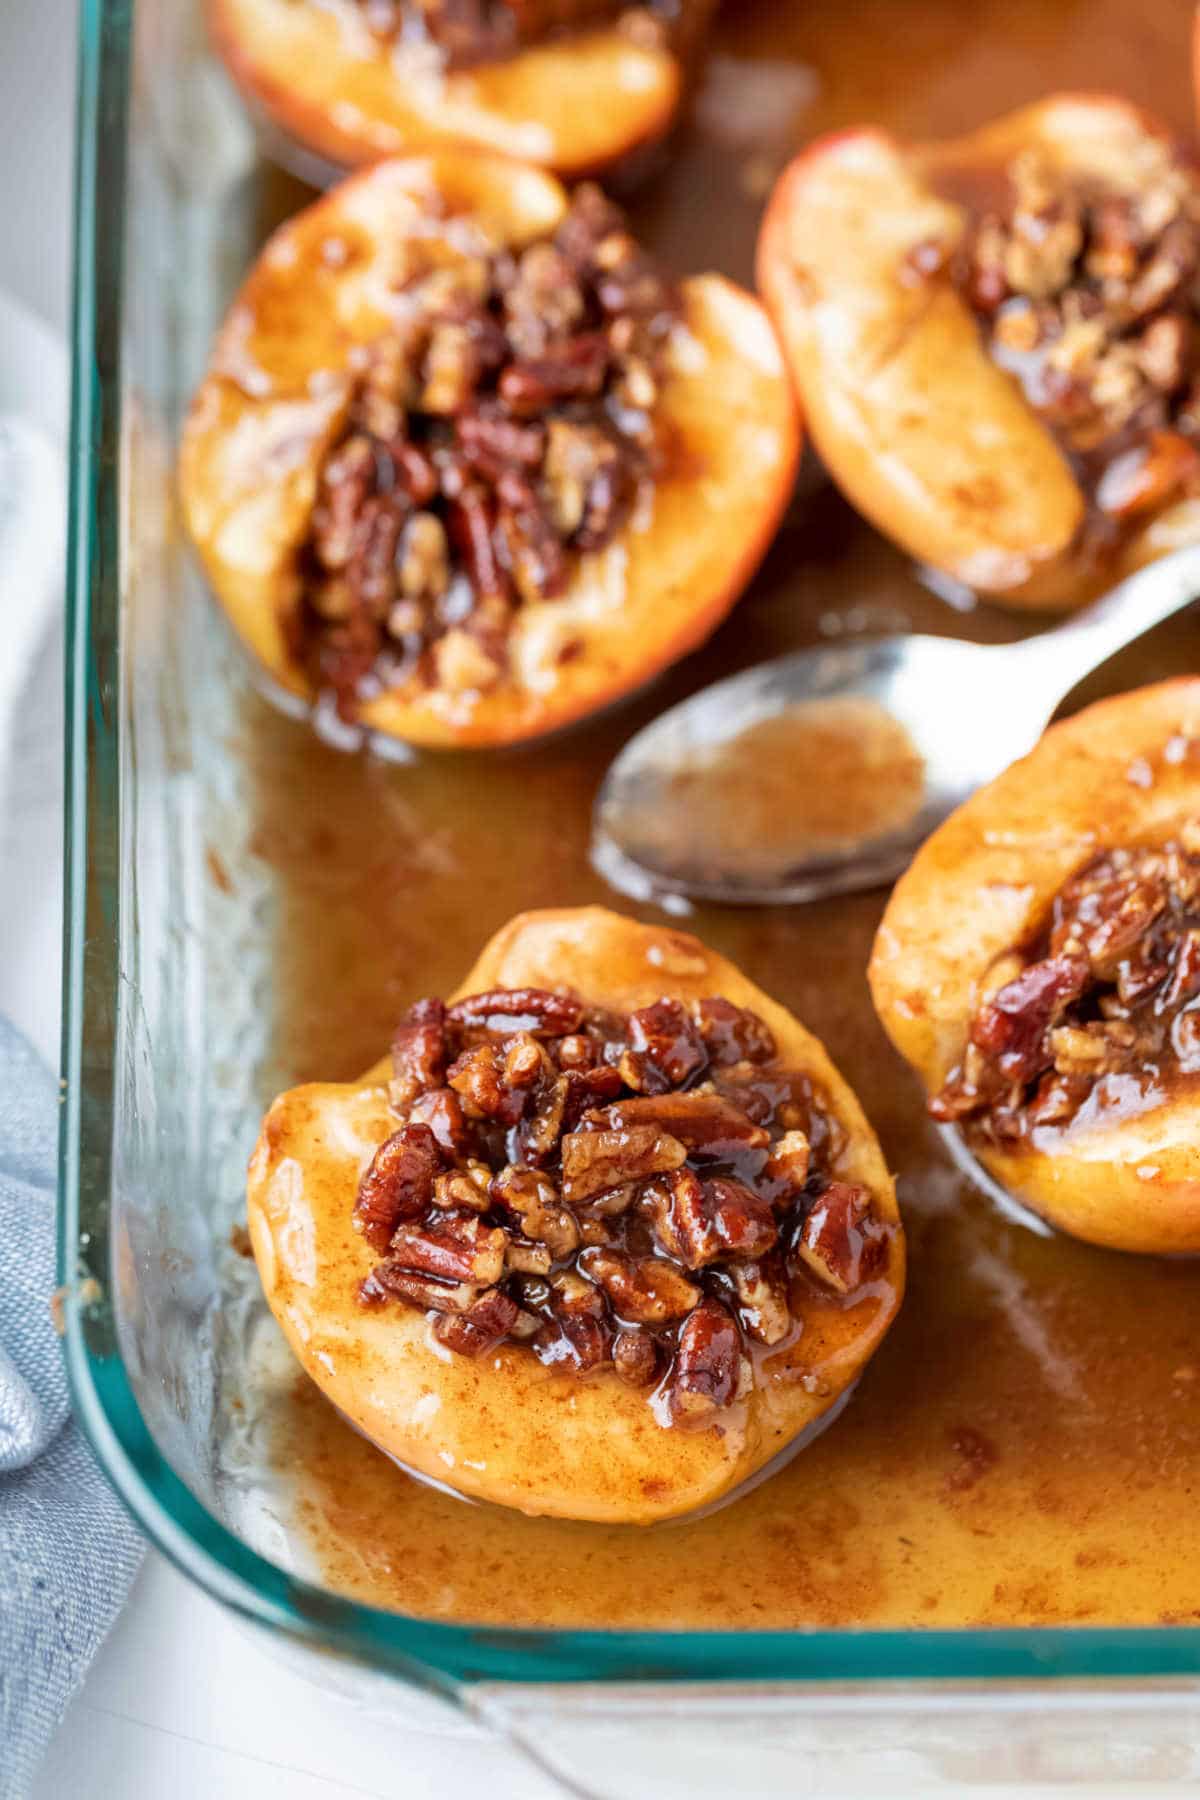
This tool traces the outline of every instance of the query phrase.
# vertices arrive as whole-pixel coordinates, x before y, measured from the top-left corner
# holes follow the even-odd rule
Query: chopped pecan
[[[601,1317],[604,1313],[603,1299],[595,1284],[576,1272],[562,1271],[553,1276],[550,1282],[551,1302],[557,1311],[589,1316]]]
[[[1088,964],[1078,955],[1061,955],[1032,965],[1001,989],[981,1007],[971,1027],[971,1040],[996,1063],[1002,1074],[1009,1080],[1028,1080],[1050,1061],[1046,1036],[1049,1026],[1083,991],[1089,976]]]
[[[752,1014],[730,1006],[660,1000],[626,1017],[549,990],[523,989],[476,994],[441,1013],[432,1005],[412,1010],[397,1055],[412,1082],[406,1127],[429,1161],[429,1176],[379,1246],[390,1252],[359,1290],[365,1305],[396,1298],[435,1314],[437,1341],[464,1354],[481,1354],[505,1340],[528,1345],[545,1364],[583,1375],[611,1362],[620,1380],[646,1388],[671,1364],[665,1394],[673,1416],[703,1424],[753,1379],[742,1341],[778,1344],[799,1325],[791,1320],[784,1256],[832,1255],[827,1238],[812,1226],[817,1206],[836,1213],[840,1184],[823,1189],[824,1170],[845,1139],[801,1073],[770,1066],[771,1040]],[[864,1267],[872,1252],[873,1221],[855,1211],[853,1241]],[[702,1079],[711,1065],[725,1086]]]
[[[487,1226],[476,1213],[451,1213],[444,1213],[434,1224],[407,1224],[399,1226],[392,1238],[392,1261],[397,1267],[455,1282],[470,1282],[486,1288],[498,1281],[504,1268],[507,1234],[499,1228]]]
[[[1092,224],[1092,239],[1084,260],[1087,273],[1103,281],[1128,281],[1136,272],[1145,240],[1136,209],[1128,200],[1113,194],[1101,199],[1095,208]]]
[[[641,1190],[639,1182],[630,1182],[614,1188],[608,1189],[590,1201],[582,1204],[579,1210],[590,1221],[598,1221],[616,1217],[628,1211]]]
[[[1137,352],[1143,372],[1154,387],[1168,393],[1180,386],[1185,379],[1190,361],[1190,340],[1194,327],[1191,320],[1182,313],[1160,314],[1146,326],[1138,341]]]
[[[565,1073],[566,1093],[561,1129],[565,1132],[573,1132],[590,1109],[617,1097],[621,1091],[622,1079],[619,1069],[609,1065],[586,1069],[570,1068]]]
[[[613,1333],[606,1320],[603,1297],[593,1284],[573,1273],[565,1272],[550,1278],[552,1318],[540,1328],[533,1341],[535,1351],[541,1360],[551,1366],[567,1366],[580,1375],[590,1372],[610,1360]]]
[[[759,1063],[771,1060],[776,1054],[775,1040],[769,1029],[757,1015],[721,997],[708,997],[697,1002],[695,1008],[698,1028],[710,1058],[715,1064],[728,1065],[743,1061]]]
[[[537,243],[524,250],[518,262],[515,279],[508,287],[504,299],[508,333],[520,356],[531,359],[540,355],[554,338],[564,336],[581,323],[585,313],[584,295],[572,265],[560,249],[550,243]]]
[[[480,489],[467,485],[447,507],[447,523],[452,542],[465,567],[474,592],[483,599],[507,599],[509,587],[498,557],[494,537],[496,510]],[[439,679],[444,682],[445,677],[439,666]]]
[[[712,1087],[739,1109],[753,1124],[762,1126],[781,1125],[786,1129],[806,1129],[809,1123],[807,1102],[800,1104],[791,1095],[791,1083],[777,1085],[759,1066],[745,1061],[715,1069]]]
[[[586,490],[583,516],[573,535],[573,544],[581,551],[596,551],[610,540],[636,503],[639,466],[619,456],[603,460]]]
[[[426,355],[424,384],[420,399],[420,410],[433,415],[456,414],[468,405],[481,373],[477,343],[467,323],[451,320],[437,322],[432,330]]]
[[[620,210],[599,185],[593,182],[585,182],[575,190],[571,211],[562,224],[557,235],[557,245],[575,270],[584,270],[594,262],[598,245],[606,238],[623,228],[624,221]]]
[[[580,1240],[578,1223],[568,1208],[558,1204],[558,1192],[553,1182],[538,1172],[509,1166],[494,1178],[491,1192],[496,1204],[519,1220],[524,1235],[537,1242],[546,1244],[557,1259],[565,1258],[577,1248]]]
[[[408,1107],[409,1123],[422,1123],[428,1125],[439,1145],[448,1156],[462,1155],[470,1141],[470,1134],[459,1095],[450,1087],[437,1087],[420,1092]]]
[[[562,1139],[563,1197],[572,1205],[587,1201],[609,1189],[682,1166],[688,1154],[683,1143],[654,1124],[618,1124],[613,1128],[575,1131]]]
[[[541,1166],[553,1155],[565,1127],[567,1106],[570,1093],[568,1077],[560,1076],[543,1087],[536,1101],[533,1112],[522,1127],[521,1146],[524,1160],[536,1167]]]
[[[503,561],[521,600],[531,605],[564,594],[568,582],[569,564],[558,535],[543,511],[540,499],[528,484],[509,483],[511,497],[503,493],[496,528]]]
[[[392,467],[394,479],[416,506],[425,507],[439,491],[439,479],[436,466],[428,454],[419,446],[410,442],[393,442],[388,445],[388,457]],[[424,550],[432,554],[438,547],[427,526],[419,526],[416,537],[424,539]],[[417,520],[411,519],[406,530],[406,538]]]
[[[1074,194],[1057,183],[1048,167],[1028,152],[1014,163],[1014,178],[1017,194],[1004,261],[1005,278],[1011,290],[1038,298],[1052,296],[1066,285],[1085,240],[1080,206]]]
[[[1035,1125],[1048,1125],[1065,1123],[1074,1116],[1090,1091],[1092,1084],[1090,1077],[1068,1076],[1055,1073],[1043,1076],[1028,1107],[1028,1121]]]
[[[374,458],[370,440],[366,435],[356,434],[348,437],[323,468],[313,518],[313,553],[320,567],[331,572],[345,571],[351,563],[360,535],[363,510],[371,492]]]
[[[353,1214],[354,1226],[377,1251],[386,1249],[398,1224],[420,1217],[432,1199],[435,1177],[443,1166],[441,1151],[429,1126],[418,1123],[402,1127],[378,1147],[360,1183]]]
[[[670,1135],[686,1146],[688,1152],[711,1158],[727,1157],[752,1148],[765,1147],[769,1142],[769,1132],[752,1121],[745,1111],[717,1092],[694,1090],[657,1096],[638,1096],[586,1114],[584,1119],[620,1133],[652,1128]]]
[[[431,603],[440,599],[448,587],[450,578],[449,549],[444,526],[432,512],[418,512],[407,521],[402,534],[399,556],[399,589],[405,601]],[[420,630],[422,622],[419,610],[413,621],[414,628]],[[392,636],[400,635],[392,624]]]
[[[721,1255],[721,1244],[706,1201],[704,1186],[694,1171],[685,1167],[646,1184],[642,1192],[641,1205],[651,1219],[656,1239],[663,1251],[689,1269],[698,1269],[716,1260]]]
[[[704,1182],[705,1203],[721,1246],[721,1254],[741,1258],[758,1259],[771,1249],[778,1237],[775,1216],[771,1203],[744,1183],[733,1179],[718,1177]]]
[[[552,1253],[547,1244],[532,1241],[523,1237],[509,1236],[505,1251],[505,1269],[519,1273],[541,1275],[549,1274],[553,1263]]]
[[[557,1046],[557,1059],[561,1069],[570,1072],[584,1072],[593,1070],[600,1056],[600,1047],[596,1040],[582,1033],[574,1032],[561,1039]]]
[[[1123,1021],[1116,1020],[1109,1022],[1090,1022],[1083,1027],[1066,1025],[1051,1030],[1049,1041],[1055,1069],[1060,1075],[1099,1075],[1121,1067],[1137,1037],[1133,1027]]]
[[[510,364],[500,378],[499,396],[519,419],[545,411],[554,402],[592,397],[600,392],[609,368],[611,350],[606,336],[599,332],[581,334],[561,344],[551,345],[538,357]]]
[[[1143,263],[1124,298],[1129,313],[1136,318],[1143,317],[1160,307],[1175,303],[1185,285],[1194,279],[1197,266],[1197,243],[1195,221],[1176,220],[1167,226],[1149,258]]]
[[[464,1168],[450,1170],[435,1177],[432,1201],[434,1207],[451,1211],[465,1210],[480,1213],[486,1212],[491,1204],[490,1191],[492,1176],[488,1165],[470,1159]]]
[[[818,1280],[841,1295],[849,1295],[874,1275],[884,1259],[888,1235],[885,1227],[873,1215],[868,1191],[859,1185],[836,1181],[830,1183],[812,1205],[792,1245],[792,1258],[811,1272]]]
[[[730,1403],[737,1392],[740,1370],[741,1346],[738,1328],[728,1311],[712,1297],[705,1297],[689,1316],[681,1330],[671,1374],[669,1404],[672,1417],[678,1424],[707,1425],[716,1413]]]
[[[640,1388],[649,1385],[655,1378],[658,1366],[658,1355],[653,1338],[645,1332],[634,1329],[623,1329],[617,1333],[612,1346],[612,1356],[615,1372],[628,1385]]]
[[[604,1291],[618,1317],[626,1323],[659,1325],[688,1314],[700,1300],[700,1290],[671,1263],[657,1258],[637,1259],[622,1252],[597,1246],[584,1249],[577,1260],[580,1271]]]
[[[394,285],[400,301],[382,338],[355,355],[345,436],[331,447],[319,472],[309,534],[301,556],[303,599],[291,646],[318,687],[331,689],[348,719],[370,684],[434,683],[452,693],[488,692],[503,679],[516,609],[564,594],[575,554],[602,548],[619,530],[657,460],[652,414],[660,395],[662,350],[677,304],[620,223],[596,236],[599,209],[580,188],[554,238],[480,257],[432,237],[409,239],[395,257]],[[410,0],[423,16],[468,13],[512,20],[520,0]],[[393,16],[396,0],[360,0],[371,11]],[[615,13],[614,0],[586,0]],[[581,0],[551,0],[569,9]]]
[[[447,1077],[450,1087],[463,1097],[469,1113],[510,1126],[518,1122],[525,1109],[527,1094],[524,1088],[510,1086],[505,1076],[503,1055],[493,1045],[484,1043],[465,1051],[450,1067]]]
[[[457,1025],[508,1032],[525,1032],[539,1036],[556,1037],[576,1031],[582,1019],[582,1006],[577,996],[568,993],[532,988],[499,989],[470,996],[449,1008],[447,1017]]]
[[[634,1051],[642,1053],[663,1076],[671,1087],[682,1087],[707,1064],[707,1054],[697,1027],[681,1003],[670,999],[662,999],[630,1014],[628,1029],[630,1043]]]
[[[400,495],[374,498],[365,504],[360,517],[357,542],[349,573],[357,592],[358,607],[366,616],[378,622],[384,621],[398,596],[397,553],[407,504]]]
[[[690,1269],[699,1269],[727,1256],[756,1258],[766,1253],[776,1241],[777,1226],[771,1201],[740,1182],[726,1177],[703,1181],[690,1169],[685,1168],[668,1177],[651,1183],[643,1191],[641,1205],[651,1219],[657,1240],[666,1253]]]
[[[735,1293],[737,1318],[747,1335],[768,1346],[775,1346],[788,1336],[792,1329],[787,1280],[783,1269],[774,1260],[767,1262],[730,1263],[727,1271]]]
[[[621,1085],[636,1093],[647,1093],[653,1095],[669,1091],[671,1085],[666,1076],[661,1073],[644,1053],[626,1047],[622,1049],[616,1067]]]
[[[377,1304],[392,1297],[399,1298],[418,1310],[457,1313],[468,1312],[480,1295],[477,1284],[450,1281],[418,1273],[389,1261],[376,1266],[359,1286],[359,1299],[366,1304]]]
[[[1180,1013],[1173,1021],[1170,1035],[1172,1047],[1181,1067],[1188,1073],[1195,1072],[1200,1068],[1200,1011],[1188,1009]]]
[[[1167,150],[1150,150],[1120,181],[1069,180],[1039,151],[1026,151],[1009,166],[1011,203],[1005,210],[977,217],[947,268],[979,315],[991,353],[1022,382],[1027,397],[1073,457],[1098,511],[1121,524],[1159,506],[1200,479],[1189,397],[1200,359],[1196,335],[1196,282],[1200,261],[1200,189],[1193,170]]]
[[[506,416],[497,406],[484,404],[458,421],[458,433],[464,457],[495,483],[499,483],[511,467],[536,469],[540,464],[546,451],[546,428],[538,424],[523,423]]]
[[[772,1147],[760,1174],[760,1181],[768,1185],[775,1203],[785,1202],[801,1191],[807,1182],[812,1156],[811,1147],[807,1135],[799,1129],[792,1129],[784,1133]]]
[[[1168,905],[1169,893],[1164,870],[1155,860],[1143,859],[1136,866],[1110,861],[1090,866],[1065,886],[1058,903],[1059,917],[1050,939],[1053,953],[1086,958],[1092,975],[1102,980],[1117,977],[1121,961],[1145,936]]]
[[[1098,1081],[1136,1067],[1157,1068],[1174,1054],[1173,1017],[1200,989],[1200,860],[1180,843],[1172,842],[1158,848],[1112,849],[1091,860],[1067,881],[1053,902],[1050,920],[1031,952],[1003,957],[996,967],[1004,975],[976,1012],[962,1066],[929,1105],[936,1117],[969,1120],[999,1141],[1020,1140],[1033,1126],[1064,1125],[1073,1117]]]
[[[613,435],[598,424],[587,425],[566,419],[555,419],[550,423],[543,477],[553,524],[565,539],[584,531],[594,540],[603,529],[606,508],[623,486],[618,472],[623,453]]]
[[[440,1342],[459,1354],[476,1356],[485,1354],[512,1333],[519,1317],[519,1310],[514,1300],[500,1289],[493,1287],[477,1297],[463,1312],[441,1314],[434,1322],[433,1335]]]
[[[395,1034],[392,1045],[393,1079],[390,1096],[396,1107],[406,1107],[418,1093],[441,1086],[444,1078],[448,1054],[445,1022],[447,1009],[438,999],[424,999],[409,1008]]]
[[[1200,994],[1200,928],[1189,928],[1182,933],[1175,948],[1173,971],[1161,997],[1161,1007],[1164,1011],[1178,1007]]]
[[[504,1060],[504,1074],[506,1082],[513,1087],[530,1087],[549,1072],[552,1066],[537,1039],[527,1032],[521,1031],[507,1042]]]

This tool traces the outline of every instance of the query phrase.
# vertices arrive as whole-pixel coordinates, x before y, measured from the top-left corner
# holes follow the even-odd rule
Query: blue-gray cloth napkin
[[[119,1608],[139,1563],[142,1546],[134,1527],[93,1461],[79,1428],[70,1421],[66,1376],[49,1306],[54,1287],[54,1187],[58,1105],[55,1081],[18,1033],[0,1019],[0,1800],[21,1800],[62,1712]]]

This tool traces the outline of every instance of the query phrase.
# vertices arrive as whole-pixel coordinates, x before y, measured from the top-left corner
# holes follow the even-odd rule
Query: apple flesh
[[[300,555],[308,534],[320,467],[343,427],[352,388],[354,352],[387,334],[390,269],[406,234],[428,227],[432,204],[477,220],[494,243],[517,248],[553,232],[569,203],[565,188],[541,169],[460,150],[392,160],[352,177],[281,228],[269,242],[231,307],[185,425],[179,466],[185,516],[216,593],[244,641],[282,687],[312,700],[309,681],[289,649],[288,624],[302,602]],[[766,550],[792,491],[800,445],[799,419],[776,337],[759,301],[720,276],[703,274],[681,283],[682,316],[669,341],[656,411],[668,457],[648,502],[601,551],[579,556],[563,596],[518,608],[509,639],[508,670],[487,692],[449,691],[413,677],[364,703],[357,714],[364,727],[427,746],[487,746],[536,737],[592,712],[641,685],[702,642],[735,604]]]
[[[810,1075],[847,1139],[835,1175],[868,1188],[877,1220],[891,1227],[883,1269],[850,1303],[813,1304],[798,1343],[761,1356],[752,1392],[719,1424],[691,1431],[659,1423],[644,1391],[630,1389],[608,1365],[583,1380],[539,1363],[529,1350],[508,1344],[480,1359],[451,1353],[432,1341],[424,1315],[400,1305],[366,1310],[355,1297],[377,1256],[351,1223],[361,1173],[396,1123],[387,1103],[388,1060],[355,1085],[314,1084],[286,1092],[268,1112],[248,1173],[249,1229],[266,1296],[302,1366],[333,1403],[374,1442],[407,1467],[469,1495],[536,1514],[621,1523],[650,1523],[710,1506],[762,1469],[826,1414],[855,1381],[896,1315],[904,1285],[904,1245],[891,1177],[863,1111],[815,1038],[728,962],[688,935],[589,908],[522,914],[493,937],[460,989],[460,995],[498,988],[569,986],[589,1002],[627,1013],[667,995],[684,1000],[718,995],[757,1012],[774,1034],[780,1059]]]
[[[1200,740],[1200,680],[1189,676],[1102,701],[1048,730],[1034,751],[968,800],[928,840],[894,890],[876,938],[868,976],[876,1009],[893,1043],[935,1095],[962,1059],[969,1025],[990,972],[1008,952],[1032,939],[1066,880],[1105,849],[1166,844],[1200,816],[1200,764],[1166,755],[1167,746]],[[1087,1110],[1060,1128],[1036,1130],[1033,1140],[1010,1149],[967,1135],[980,1162],[1009,1192],[1054,1225],[1087,1241],[1126,1250],[1161,1253],[1200,1252],[1200,1076],[1181,1074],[1141,1103]],[[1146,769],[1154,776],[1148,787],[1133,778]]]
[[[769,203],[759,241],[758,281],[783,341],[812,441],[834,479],[864,516],[915,558],[975,591],[1015,607],[1056,609],[1080,604],[1136,567],[1182,543],[1200,540],[1200,500],[1179,497],[1141,513],[1113,561],[1100,570],[1079,539],[1089,500],[1050,430],[986,348],[975,316],[948,276],[906,279],[906,255],[926,240],[955,246],[968,222],[965,208],[941,195],[947,176],[994,176],[1024,149],[1035,148],[1066,178],[1126,184],[1141,158],[1170,135],[1142,110],[1113,96],[1064,94],[1048,98],[954,141],[909,147],[882,131],[862,128],[829,136],[808,147],[782,174]]]
[[[501,60],[443,73],[414,63],[371,34],[352,4],[326,7],[311,0],[208,0],[209,27],[214,43],[246,97],[289,136],[335,166],[350,167],[418,149],[464,144],[537,164],[572,177],[605,169],[662,138],[674,120],[685,83],[680,57],[666,44],[640,43],[615,25],[588,28],[516,50]]]

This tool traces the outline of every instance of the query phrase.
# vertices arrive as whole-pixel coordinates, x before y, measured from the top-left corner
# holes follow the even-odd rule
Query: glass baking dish
[[[250,773],[241,738],[250,674],[209,604],[179,538],[171,462],[183,405],[222,307],[279,200],[250,129],[204,47],[193,0],[82,0],[69,609],[67,903],[60,1243],[67,1353],[76,1406],[102,1465],[149,1537],[204,1589],[286,1649],[313,1659],[321,1681],[394,1708],[418,1690],[505,1730],[583,1792],[644,1794],[804,1788],[806,1768],[821,1770],[822,1792],[868,1791],[903,1778],[922,1785],[1178,1781],[1198,1772],[1200,1627],[718,1632],[518,1630],[433,1623],[353,1602],[308,1579],[250,1502],[228,1447],[221,1369],[250,1315],[252,1296],[231,1270],[227,1241],[261,1104],[277,1086],[271,932],[280,900],[270,865],[248,854],[242,830]]]

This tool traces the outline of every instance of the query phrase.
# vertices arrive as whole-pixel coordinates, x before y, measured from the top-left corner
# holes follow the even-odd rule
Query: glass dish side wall
[[[208,603],[180,540],[170,467],[181,409],[217,316],[255,240],[259,174],[248,130],[202,46],[191,0],[84,1],[82,35],[68,718],[68,901],[61,1234],[62,1281],[69,1284],[67,1350],[78,1410],[108,1473],[150,1535],[209,1592],[268,1629],[462,1699],[495,1719],[513,1707],[521,1732],[549,1706],[569,1708],[574,1743],[587,1716],[602,1741],[634,1710],[715,1713],[714,1702],[628,1683],[734,1683],[719,1710],[751,1720],[765,1706],[799,1758],[842,1705],[858,1712],[862,1693],[802,1702],[795,1687],[765,1696],[752,1684],[1156,1676],[1173,1679],[1152,1703],[1193,1717],[1200,1636],[1195,1630],[713,1634],[482,1631],[425,1623],[351,1604],[303,1581],[230,1529],[239,1499],[219,1461],[218,1341],[239,1326],[222,1296],[229,1226],[240,1203],[243,1162],[262,1100],[273,1086],[270,1064],[269,880],[240,847],[236,700],[249,676]],[[874,1709],[888,1719],[915,1702],[882,1688]],[[463,1682],[565,1684],[553,1702],[543,1688],[460,1687]],[[991,1716],[991,1699],[963,1696],[961,1718]],[[923,1702],[937,1715],[951,1706],[945,1689]],[[610,1683],[599,1695],[567,1684]]]

